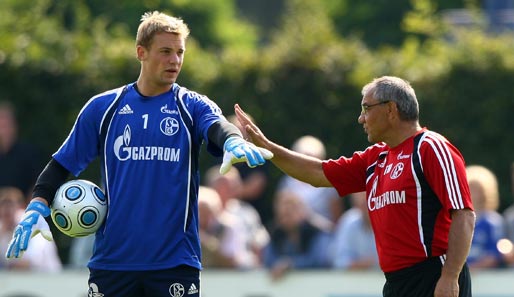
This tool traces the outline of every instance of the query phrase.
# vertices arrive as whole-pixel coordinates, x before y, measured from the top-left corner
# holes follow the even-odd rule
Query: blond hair
[[[466,166],[466,169],[468,184],[475,184],[481,188],[483,194],[484,202],[484,209],[489,210],[497,210],[499,206],[499,195],[498,182],[496,177],[492,171],[487,168],[483,166],[477,165]]]
[[[155,34],[164,32],[176,34],[180,36],[185,40],[189,36],[190,32],[189,28],[182,19],[165,14],[158,11],[151,12],[147,12],[142,15],[140,25],[139,25],[136,37],[136,45],[146,47],[144,48],[149,48],[153,40]]]

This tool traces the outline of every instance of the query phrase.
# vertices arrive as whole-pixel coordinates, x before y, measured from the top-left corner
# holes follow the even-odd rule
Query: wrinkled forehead
[[[361,105],[363,104],[367,104],[372,103],[377,101],[377,100],[374,96],[374,92],[370,91],[366,93],[365,93],[362,98],[361,101]]]

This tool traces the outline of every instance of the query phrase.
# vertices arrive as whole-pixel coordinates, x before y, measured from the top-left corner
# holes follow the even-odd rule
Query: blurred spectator
[[[476,165],[466,167],[467,177],[471,196],[476,215],[476,223],[470,251],[467,261],[470,269],[497,268],[502,267],[503,263],[502,255],[497,247],[498,241],[505,236],[503,217],[497,211],[499,204],[499,191],[496,177],[490,170],[485,167]]]
[[[260,166],[253,168],[248,167],[245,163],[237,163],[233,165],[239,170],[242,181],[242,185],[241,192],[239,196],[240,199],[246,201],[254,207],[258,213],[262,222],[266,223],[272,220],[271,202],[267,195],[266,189],[268,184],[269,174],[269,164],[268,162]],[[246,131],[241,126],[235,115],[230,115],[226,119],[239,128],[244,137],[246,137]]]
[[[308,211],[303,201],[295,192],[287,190],[281,190],[276,193],[274,204],[274,225],[271,231],[271,241],[264,250],[264,259],[265,265],[269,270],[274,281],[284,277],[288,270],[305,269],[326,268],[330,267],[328,258],[327,248],[329,245],[331,238],[329,221],[324,218]]]
[[[14,229],[18,224],[23,214],[25,206],[23,193],[18,188],[12,187],[2,187],[0,190],[0,252],[2,256],[0,259],[0,268],[10,270],[22,270],[44,272],[57,272],[61,270],[62,264],[57,253],[57,249],[55,243],[44,239],[41,235],[37,235],[31,240],[27,250],[22,259],[13,259],[7,260],[4,256],[6,253],[7,247],[12,237]]]
[[[502,241],[501,250],[504,255],[504,259],[506,263],[510,266],[514,266],[514,206],[514,201],[509,207],[504,210],[503,215],[506,225],[506,239]],[[514,197],[514,162],[511,165],[511,197]]]
[[[506,223],[507,238],[512,242],[514,242],[514,201],[503,213]],[[514,163],[512,163],[511,168],[511,194],[514,199]]]
[[[253,206],[239,198],[242,187],[242,181],[237,168],[233,167],[224,175],[219,174],[220,166],[216,165],[208,169],[206,173],[206,181],[207,185],[216,191],[220,197],[222,210],[232,215],[235,221],[234,224],[239,236],[243,237],[244,243],[244,247],[238,258],[238,268],[259,268],[262,264],[261,257],[263,247],[269,243],[269,235],[261,220],[259,215]]]
[[[352,207],[342,215],[335,230],[334,239],[334,253],[332,260],[334,268],[347,270],[370,269],[379,269],[379,265],[374,236],[368,212],[366,196],[365,192],[352,193],[349,197]]]
[[[318,188],[306,183],[293,178],[285,174],[279,183],[278,188],[280,190],[288,190],[293,191],[302,198],[308,209],[326,218],[334,224],[338,221],[344,210],[344,205],[342,199],[334,188],[330,187],[322,188]],[[325,159],[326,157],[325,145],[317,138],[309,135],[298,138],[293,144],[291,148],[294,151],[321,159]]]
[[[14,106],[8,102],[0,102],[0,186],[16,187],[22,191],[26,202],[30,195],[36,179],[42,165],[42,161],[40,151],[33,146],[18,139],[18,128]]]
[[[205,268],[236,268],[238,265],[238,258],[243,247],[244,243],[243,239],[237,231],[234,225],[235,218],[227,213],[223,213],[221,200],[217,192],[213,189],[204,186],[200,186],[199,191],[199,200],[198,204],[199,216],[199,231],[202,250],[202,266]]]

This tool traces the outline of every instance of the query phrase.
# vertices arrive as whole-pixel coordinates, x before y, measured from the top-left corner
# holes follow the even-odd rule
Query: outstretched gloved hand
[[[273,154],[267,149],[255,146],[254,144],[243,139],[244,138],[233,136],[235,137],[230,137],[225,141],[224,148],[224,153],[223,160],[222,164],[220,168],[220,173],[224,174],[228,172],[233,164],[241,162],[246,162],[248,166],[252,168],[257,166],[262,165],[269,159],[273,158]]]
[[[12,239],[9,244],[6,254],[6,258],[21,258],[23,254],[27,249],[30,239],[40,233],[46,239],[50,241],[54,240],[48,224],[43,217],[49,216],[51,211],[49,207],[42,202],[38,201],[32,201],[27,207],[25,213],[17,227],[14,230]]]

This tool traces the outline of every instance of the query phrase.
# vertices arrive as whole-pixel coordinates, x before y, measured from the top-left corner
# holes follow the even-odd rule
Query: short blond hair
[[[175,17],[173,17],[158,11],[154,11],[152,12],[147,12],[142,15],[140,25],[139,25],[136,37],[136,45],[146,47],[144,48],[149,48],[153,40],[155,34],[164,32],[176,34],[180,36],[185,40],[190,35],[190,31],[186,23],[182,19]]]
[[[499,206],[499,194],[498,183],[497,179],[495,175],[492,171],[485,167],[480,165],[471,165],[466,167],[466,172],[467,176],[468,184],[472,184],[473,183],[479,186],[483,192],[484,204],[484,209],[489,210],[497,210]]]

